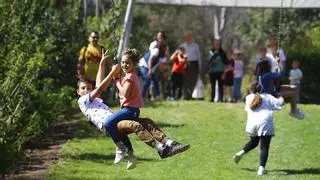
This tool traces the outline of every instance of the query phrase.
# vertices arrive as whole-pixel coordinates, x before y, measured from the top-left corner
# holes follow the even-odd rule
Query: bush
[[[80,2],[71,4],[67,4],[63,7],[57,7],[49,1],[25,0],[16,0],[10,1],[0,0],[0,19],[2,23],[0,27],[1,32],[0,37],[0,81],[1,85],[0,100],[0,173],[6,173],[14,166],[19,163],[19,158],[23,153],[23,144],[38,137],[53,123],[57,115],[63,113],[71,109],[71,102],[74,96],[75,72],[76,62],[79,48],[85,39],[83,37],[85,28],[81,25],[79,17],[80,11]]]

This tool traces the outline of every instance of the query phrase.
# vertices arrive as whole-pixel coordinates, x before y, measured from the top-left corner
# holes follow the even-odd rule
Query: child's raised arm
[[[90,94],[90,100],[92,100],[97,97],[99,97],[102,92],[105,91],[108,86],[112,80],[114,75],[118,73],[119,73],[120,69],[120,67],[117,63],[116,65],[113,65],[111,70],[109,74],[108,74],[106,78],[104,78],[102,82],[96,86],[96,87]]]
[[[102,81],[104,79],[107,68],[108,62],[108,54],[107,56],[108,50],[105,52],[102,51],[102,57],[100,62],[98,71],[96,79],[96,85],[94,86],[98,87],[98,86]]]
[[[178,50],[177,50],[171,55],[170,60],[173,60],[178,54]]]
[[[269,95],[265,96],[267,99],[269,108],[271,108],[273,110],[280,110],[284,104],[284,98],[282,97],[276,98],[271,95],[267,94]]]

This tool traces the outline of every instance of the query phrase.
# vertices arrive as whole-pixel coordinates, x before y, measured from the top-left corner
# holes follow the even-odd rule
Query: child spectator
[[[170,58],[173,62],[172,72],[171,77],[171,88],[169,100],[175,100],[181,98],[182,94],[183,77],[185,70],[185,69],[187,62],[187,58],[185,55],[185,48],[180,46]],[[178,95],[176,95],[176,92],[178,88]]]
[[[240,58],[241,52],[237,49],[235,49],[234,52],[234,67],[233,74],[234,72],[233,87],[233,101],[235,102],[237,102],[241,101],[242,97],[241,92],[242,79],[244,71],[244,66],[243,62]]]
[[[300,95],[301,81],[303,77],[302,71],[299,68],[300,64],[299,61],[295,60],[292,63],[292,68],[294,68],[290,70],[289,77],[290,83],[291,85],[295,85],[296,87],[296,102],[299,103],[300,101]]]
[[[266,93],[259,94],[262,88],[257,81],[253,81],[255,82],[251,83],[249,88],[250,94],[246,98],[246,102],[245,109],[247,112],[247,120],[246,131],[249,135],[250,139],[245,145],[242,150],[235,154],[233,157],[235,163],[239,163],[239,162],[244,155],[249,152],[253,149],[257,147],[260,140],[260,162],[258,171],[258,175],[265,175],[265,168],[268,158],[269,148],[272,136],[274,136],[273,111],[276,110],[280,110],[284,104],[284,100],[282,97],[278,98]]]

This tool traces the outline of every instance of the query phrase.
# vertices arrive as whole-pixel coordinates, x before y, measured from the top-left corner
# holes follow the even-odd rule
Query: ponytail
[[[255,81],[251,83],[249,89],[250,93],[255,93],[254,98],[250,104],[249,103],[249,108],[252,110],[254,110],[261,106],[262,102],[262,98],[260,94],[259,94],[261,91],[261,86],[259,82]]]
[[[249,105],[249,108],[252,110],[254,110],[261,106],[262,102],[262,96],[261,98],[260,93],[259,95],[258,93],[254,95],[254,99],[252,101]]]

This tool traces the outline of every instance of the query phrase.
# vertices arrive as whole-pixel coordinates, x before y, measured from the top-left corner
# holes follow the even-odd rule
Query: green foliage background
[[[0,173],[4,173],[10,168],[16,165],[20,156],[22,155],[24,143],[35,139],[45,132],[56,117],[71,108],[71,102],[74,97],[75,71],[75,64],[79,46],[82,42],[84,29],[81,24],[79,3],[70,3],[63,7],[58,7],[55,1],[17,0],[10,1],[0,0],[0,19],[1,23],[0,30],[0,82],[1,86],[0,99]]]
[[[69,112],[75,99],[76,65],[79,49],[87,44],[87,33],[92,30],[99,31],[101,35],[100,43],[109,50],[111,58],[116,54],[126,7],[126,0],[115,0],[114,8],[110,10],[110,2],[103,5],[109,9],[98,17],[93,17],[91,12],[87,20],[88,24],[84,24],[82,1],[34,0],[14,0],[10,1],[0,0],[0,84],[1,88],[0,95],[0,173],[5,173],[16,166],[23,155],[24,146],[27,142],[35,141],[49,129],[58,115]],[[163,30],[167,32],[167,41],[172,52],[181,41],[183,30],[193,30],[195,34],[195,39],[201,46],[201,51],[206,52],[210,46],[210,38],[208,21],[212,18],[205,13],[211,12],[210,8],[203,9],[192,7],[135,5],[135,11],[130,42],[130,46],[139,49],[142,53],[146,50],[156,31]],[[302,91],[302,101],[310,103],[320,103],[317,91],[320,87],[316,82],[318,77],[317,72],[320,67],[317,61],[320,57],[319,51],[320,45],[320,11],[307,9],[284,9],[281,27],[281,45],[288,53],[288,68],[293,59],[299,59],[304,76]],[[259,9],[255,10],[246,10],[246,19],[239,19],[233,25],[235,33],[231,35],[242,40],[246,53],[246,57],[254,56],[256,52],[256,47],[264,45],[266,38],[271,34],[277,34],[279,25],[279,10]],[[204,62],[206,61],[206,54],[203,52]],[[207,31],[204,34],[204,27]]]

